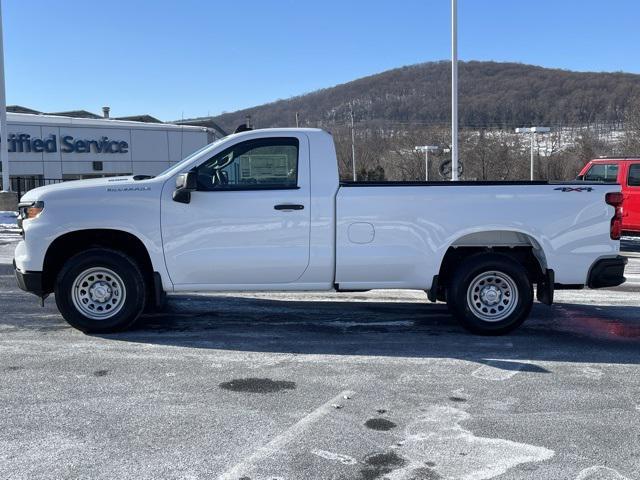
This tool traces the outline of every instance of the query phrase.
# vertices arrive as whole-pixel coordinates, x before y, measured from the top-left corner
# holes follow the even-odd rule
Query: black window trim
[[[638,188],[640,187],[640,183],[635,184],[631,184],[630,182],[631,176],[631,170],[634,166],[640,169],[640,163],[630,163],[629,166],[627,173],[626,183],[628,187],[634,188]]]
[[[250,186],[230,185],[223,187],[204,189],[198,187],[196,191],[201,192],[224,192],[247,191],[274,190],[296,190],[301,188],[298,183],[299,179],[300,140],[296,137],[259,137],[236,143],[225,149],[211,156],[192,169],[197,173],[198,168],[213,158],[241,145],[249,143],[257,144],[258,147],[262,146],[277,146],[278,142],[285,141],[296,147],[296,174],[295,185],[263,185],[257,184]],[[257,147],[250,147],[249,149],[253,148]]]

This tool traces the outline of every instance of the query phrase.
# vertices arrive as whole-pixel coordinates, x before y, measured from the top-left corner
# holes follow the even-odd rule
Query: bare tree
[[[624,120],[624,134],[622,144],[622,154],[629,156],[640,156],[640,95],[632,98],[629,103],[626,110]]]

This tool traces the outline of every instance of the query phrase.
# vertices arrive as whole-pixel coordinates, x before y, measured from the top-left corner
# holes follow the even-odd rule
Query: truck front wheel
[[[133,259],[121,252],[109,249],[93,248],[76,255],[67,260],[57,277],[55,289],[55,297],[57,306],[62,315],[69,324],[85,333],[104,333],[124,330],[135,322],[144,309],[146,292],[144,278],[137,264]]]
[[[525,268],[506,255],[494,254],[477,254],[466,259],[454,273],[446,294],[449,308],[464,328],[476,334],[489,335],[498,335],[508,333],[522,324],[529,314],[533,303],[533,289]]]

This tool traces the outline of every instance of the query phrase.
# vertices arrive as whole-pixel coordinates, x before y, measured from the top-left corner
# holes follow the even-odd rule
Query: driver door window
[[[198,191],[234,190],[288,189],[297,187],[299,141],[295,138],[270,138],[251,140],[237,144],[221,152],[197,167]]]

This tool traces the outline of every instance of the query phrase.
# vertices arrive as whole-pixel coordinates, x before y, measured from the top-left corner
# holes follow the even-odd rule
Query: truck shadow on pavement
[[[113,341],[240,352],[267,352],[293,354],[357,355],[408,358],[462,358],[491,365],[503,370],[516,369],[543,372],[527,362],[539,360],[579,362],[640,364],[640,305],[587,305],[570,302],[559,302],[552,307],[536,304],[529,319],[517,330],[506,336],[486,337],[471,335],[461,328],[443,304],[431,304],[420,299],[406,300],[396,296],[374,296],[366,294],[304,295],[304,300],[275,294],[269,296],[180,294],[170,296],[167,311],[142,317],[133,331],[98,336]],[[42,310],[33,296],[17,290],[10,265],[0,265],[0,326],[5,335],[29,330],[43,336],[62,336],[70,342],[78,341],[72,328],[62,318],[56,309],[53,297],[49,298]],[[626,288],[638,288],[624,285],[617,288],[619,295]]]
[[[623,306],[607,307],[567,304],[558,304],[551,308],[539,304],[535,305],[530,319],[520,328],[506,336],[485,337],[469,334],[460,327],[444,305],[414,302],[340,301],[300,301],[226,296],[212,297],[180,295],[171,298],[166,312],[144,316],[133,331],[101,336],[115,340],[194,348],[218,349],[232,351],[302,354],[406,357],[461,358],[489,365],[499,369],[545,373],[546,369],[527,362],[538,360],[544,361],[624,363],[640,364],[640,307]]]

